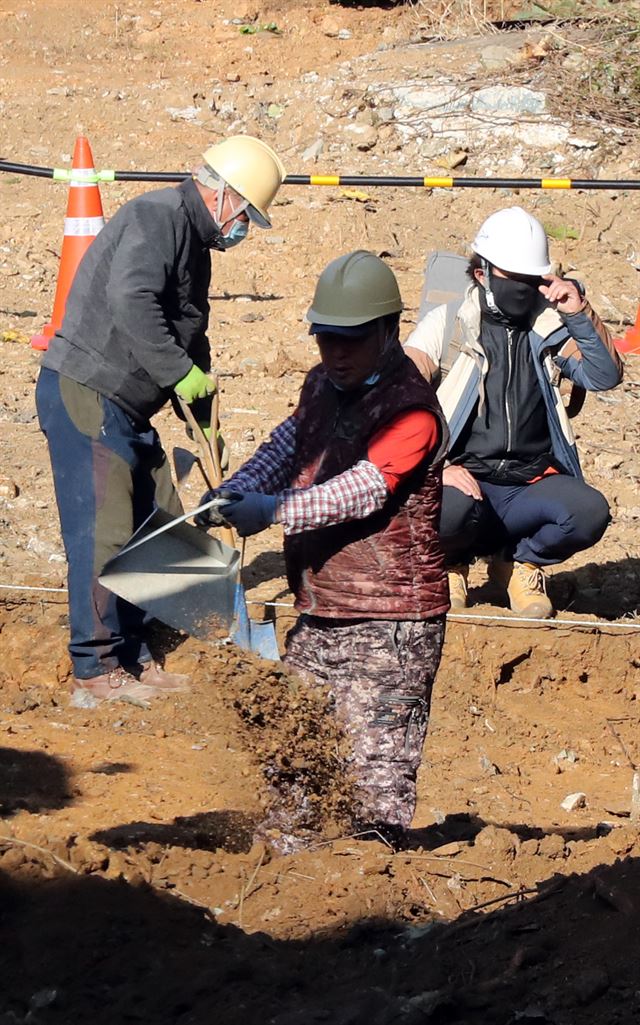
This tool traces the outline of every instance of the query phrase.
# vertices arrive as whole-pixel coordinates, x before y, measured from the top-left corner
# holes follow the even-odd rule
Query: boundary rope
[[[583,620],[557,619],[543,620],[534,618],[476,613],[447,613],[447,619],[454,621],[483,621],[504,622],[508,624],[522,623],[548,627],[564,627],[596,629],[621,629],[635,631],[640,631],[640,623],[599,620]],[[57,588],[36,586],[0,584],[0,590],[52,593],[67,594],[67,588],[61,587]],[[270,607],[294,608],[294,604],[290,602],[268,601],[261,601],[248,599],[246,604],[265,608]]]

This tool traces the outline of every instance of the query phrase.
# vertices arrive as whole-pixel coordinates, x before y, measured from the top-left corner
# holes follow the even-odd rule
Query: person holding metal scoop
[[[438,539],[442,465],[449,433],[434,392],[402,350],[399,341],[401,298],[395,276],[381,258],[360,250],[332,261],[320,275],[308,316],[321,361],[305,378],[297,409],[230,479],[225,487],[202,497],[229,495],[229,502],[199,519],[201,523],[218,523],[221,516],[245,537],[278,523],[283,527],[287,575],[300,618],[286,640],[285,664],[300,673],[309,686],[328,686],[333,696],[336,717],[351,743],[349,768],[354,784],[353,826],[398,832],[409,826],[415,808],[415,781],[428,721],[431,693],[440,658],[449,603],[446,576]],[[278,830],[273,845],[283,853],[296,848],[296,822],[279,818],[278,800],[268,823]]]
[[[157,507],[177,516],[183,511],[158,434],[149,420],[169,401],[179,395],[208,434],[218,426],[210,422],[214,383],[209,375],[210,353],[207,335],[212,250],[223,253],[242,242],[252,224],[270,228],[268,209],[286,175],[280,159],[267,144],[248,136],[233,136],[209,148],[192,177],[177,186],[146,193],[126,203],[98,234],[80,264],[67,301],[64,320],[45,355],[35,394],[40,425],[47,439],[68,566],[70,637],[69,649],[73,665],[73,703],[86,708],[105,700],[144,701],[163,692],[186,689],[187,678],[163,670],[152,658],[145,641],[144,612],[105,589],[98,579],[101,570]]]

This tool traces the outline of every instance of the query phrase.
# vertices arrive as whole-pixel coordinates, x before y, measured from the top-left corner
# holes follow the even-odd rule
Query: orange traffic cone
[[[639,306],[636,318],[635,325],[631,328],[627,329],[623,338],[614,340],[614,345],[618,352],[623,353],[633,353],[640,354],[640,308]]]
[[[62,324],[68,295],[79,264],[89,246],[104,224],[104,216],[99,188],[95,179],[94,160],[88,140],[83,136],[79,136],[76,141],[73,157],[67,208],[64,226],[64,234],[54,306],[51,322],[45,325],[41,333],[32,337],[31,344],[34,349],[47,350],[50,339]]]

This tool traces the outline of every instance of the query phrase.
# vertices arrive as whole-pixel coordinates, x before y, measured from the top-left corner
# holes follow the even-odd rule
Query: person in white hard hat
[[[540,221],[519,206],[494,212],[481,226],[471,246],[473,254],[467,270],[471,280],[449,339],[442,306],[428,312],[407,340],[405,350],[430,379],[439,372],[447,347],[457,354],[437,391],[451,432],[440,529],[441,544],[447,556],[452,609],[466,607],[468,570],[473,557],[490,555],[489,576],[505,588],[512,611],[525,617],[548,618],[554,610],[546,591],[544,569],[594,545],[602,536],[611,517],[605,497],[584,481],[570,423],[560,390],[562,378],[589,392],[613,388],[622,380],[622,365],[606,329],[590,305],[580,282],[553,274],[546,233]]]
[[[209,376],[210,354],[207,333],[212,250],[223,253],[244,240],[251,224],[270,228],[269,208],[286,174],[279,157],[261,139],[235,135],[208,149],[194,175],[179,185],[146,193],[125,204],[98,234],[79,266],[67,303],[64,320],[44,357],[36,391],[39,421],[47,438],[68,565],[70,636],[69,649],[73,667],[73,702],[87,708],[106,700],[143,700],[166,691],[184,689],[186,680],[157,666],[146,645],[144,613],[107,591],[97,580],[102,568],[157,506],[177,516],[182,508],[172,483],[168,462],[151,419],[177,393],[189,406],[207,433],[218,426],[210,424],[213,383]]]

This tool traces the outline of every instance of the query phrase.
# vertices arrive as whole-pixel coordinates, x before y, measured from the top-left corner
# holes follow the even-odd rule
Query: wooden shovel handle
[[[218,379],[215,377],[215,392],[212,400],[211,415],[211,438],[208,440],[193,414],[189,405],[178,395],[178,402],[187,422],[191,429],[208,477],[213,488],[222,487],[223,480],[217,434],[219,408],[218,385]],[[233,532],[230,527],[220,527],[220,531],[223,541],[231,547],[235,547],[235,541]]]

